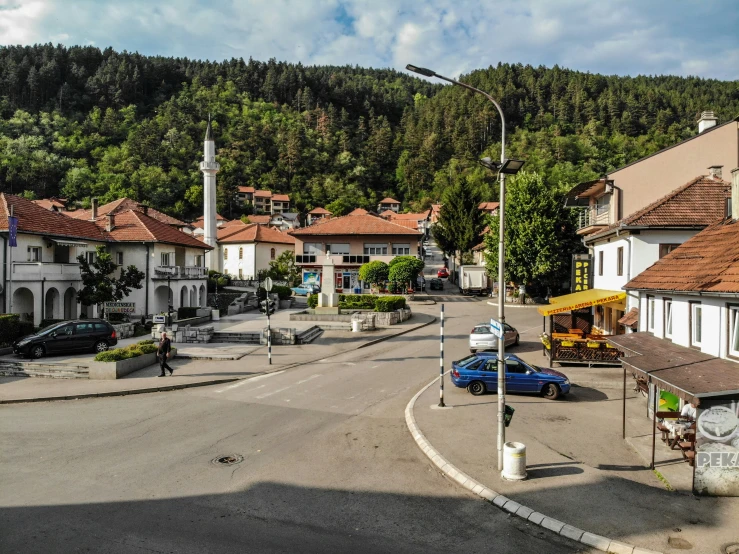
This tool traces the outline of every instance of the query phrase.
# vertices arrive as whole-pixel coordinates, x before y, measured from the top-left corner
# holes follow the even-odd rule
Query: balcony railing
[[[207,277],[207,268],[198,266],[158,266],[154,268],[154,272],[153,279],[201,279]]]
[[[595,208],[587,209],[579,213],[578,230],[593,226],[606,226],[610,224],[610,205],[598,206]]]
[[[331,254],[332,261],[336,265],[360,265],[374,261],[381,261],[388,263],[398,255],[353,255]],[[304,254],[295,256],[295,260],[297,264],[325,265],[327,255],[312,255]],[[420,256],[412,254],[415,257],[420,259]]]
[[[42,278],[64,280],[81,280],[80,267],[78,263],[29,262],[13,262],[13,279],[29,281],[34,280],[41,280]]]

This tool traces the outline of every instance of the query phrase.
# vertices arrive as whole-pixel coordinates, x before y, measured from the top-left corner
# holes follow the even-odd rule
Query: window
[[[161,266],[170,266],[171,259],[170,256],[171,253],[167,252],[162,252],[160,256],[161,260]]]
[[[195,258],[195,265],[198,267],[202,267],[204,266],[203,259],[204,261],[204,256],[202,255],[197,255]]]
[[[662,258],[671,252],[680,245],[678,244],[660,244],[659,247],[659,256],[660,260]]]
[[[228,260],[228,249],[226,248],[224,248],[224,260]]]
[[[664,299],[664,337],[672,339],[672,299]]]
[[[85,334],[92,334],[95,332],[93,323],[78,323],[76,326],[76,335]]]
[[[239,247],[239,250],[238,259],[243,259],[243,247]]]
[[[124,262],[123,261],[123,252],[117,252],[116,255],[116,264],[120,266],[122,266]]]
[[[27,252],[28,252],[27,256],[27,261],[32,262],[40,262],[42,253],[41,251],[41,247],[28,247]]]
[[[604,262],[604,253],[601,249],[598,254],[598,258],[599,264],[598,262],[599,272],[599,276],[603,276]]]
[[[510,373],[523,374],[527,373],[528,368],[515,360],[508,360],[506,363],[506,371]]]
[[[730,356],[739,357],[739,307],[735,306],[729,306],[729,339],[728,352]]]
[[[275,260],[276,254],[276,250],[275,248],[271,248],[270,253],[270,258],[271,260]]]
[[[303,255],[319,255],[323,253],[323,247],[322,243],[303,243]]]
[[[410,255],[410,244],[392,244],[392,255]]]
[[[243,270],[244,269],[240,268],[238,270],[238,276],[240,280],[243,280]]]
[[[622,277],[623,273],[623,247],[618,247],[617,252],[617,275]]]
[[[649,332],[654,332],[655,322],[655,308],[656,302],[654,296],[647,296],[647,328]]]
[[[326,252],[332,255],[350,255],[350,245],[347,243],[333,243],[331,244],[326,244]]]
[[[387,244],[378,244],[364,243],[364,255],[388,255],[388,248]]]
[[[95,262],[96,258],[96,252],[94,251],[86,251],[85,254],[86,261],[91,264]]]
[[[497,373],[497,370],[498,364],[497,360],[487,360],[484,369],[484,371],[494,372]]]
[[[690,303],[691,309],[691,346],[701,346],[702,342],[702,305],[697,302]]]
[[[95,332],[112,332],[112,330],[108,328],[107,324],[101,323],[95,323],[94,326]]]

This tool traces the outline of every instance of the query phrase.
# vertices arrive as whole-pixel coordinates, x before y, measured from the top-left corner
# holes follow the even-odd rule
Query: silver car
[[[489,323],[482,323],[475,326],[471,332],[469,338],[469,344],[470,352],[474,354],[479,350],[493,350],[498,348],[498,339],[492,332]],[[505,346],[519,345],[519,334],[517,330],[508,324],[505,324]]]

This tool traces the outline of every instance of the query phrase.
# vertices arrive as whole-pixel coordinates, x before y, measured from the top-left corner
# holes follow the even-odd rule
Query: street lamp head
[[[500,169],[501,165],[499,162],[493,161],[490,157],[486,157],[479,160],[478,161],[481,165],[493,171],[497,171]]]
[[[426,68],[418,67],[407,63],[406,68],[407,70],[427,77],[433,77],[437,74],[432,70]]]
[[[521,160],[510,159],[506,159],[500,168],[500,172],[505,174],[514,175],[521,169],[525,162]]]

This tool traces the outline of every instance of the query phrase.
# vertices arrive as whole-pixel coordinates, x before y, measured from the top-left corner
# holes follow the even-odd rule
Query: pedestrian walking
[[[165,370],[169,370],[171,376],[173,373],[173,369],[167,364],[167,360],[171,355],[171,342],[166,333],[163,331],[158,347],[157,355],[159,360],[161,373],[158,377],[163,377],[166,375]]]

